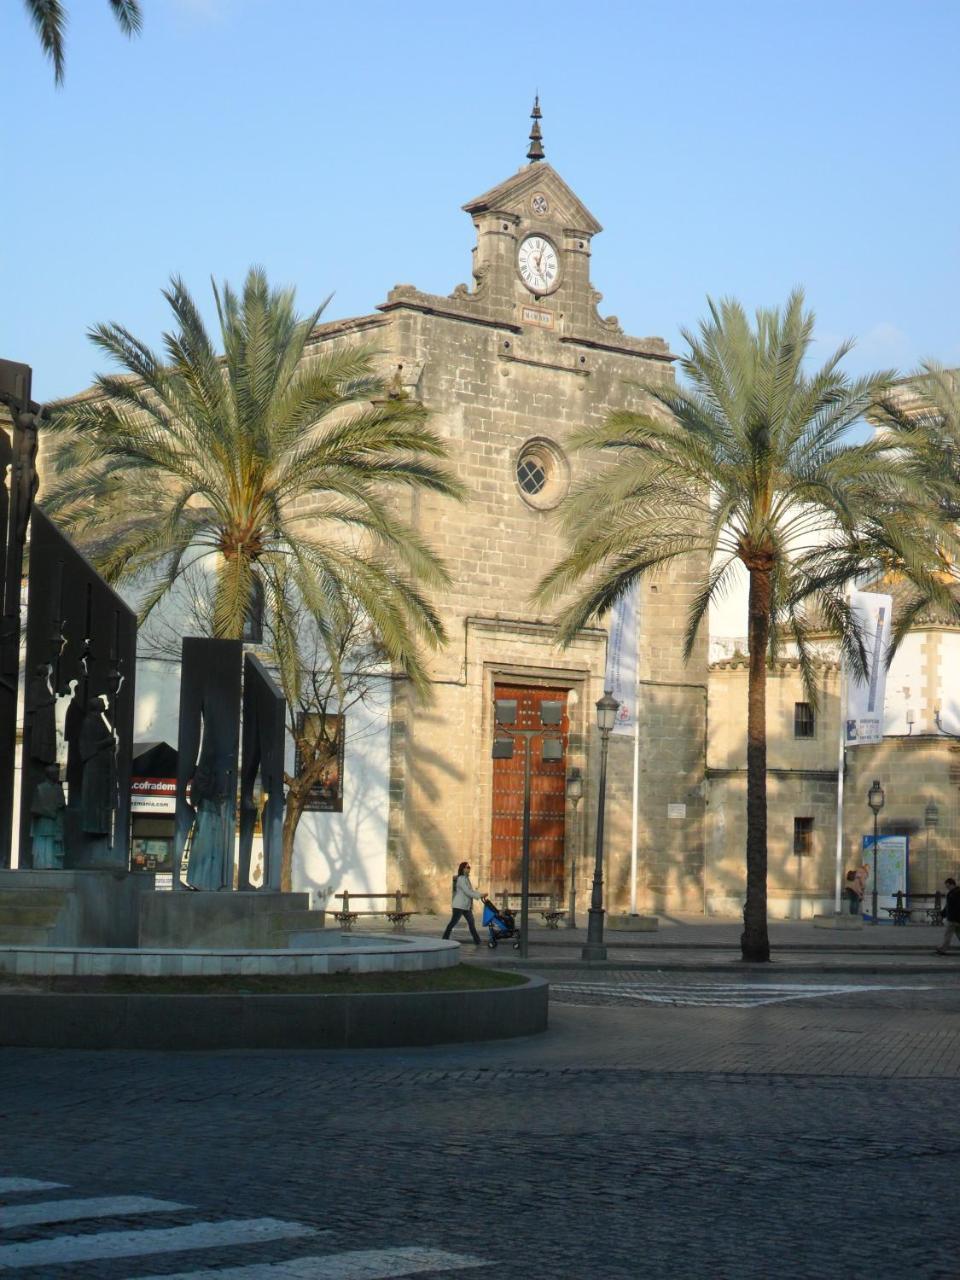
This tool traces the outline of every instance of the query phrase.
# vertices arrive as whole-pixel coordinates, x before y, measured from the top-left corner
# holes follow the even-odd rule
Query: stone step
[[[35,904],[56,902],[58,906],[62,904],[68,895],[64,889],[55,887],[30,887],[18,888],[7,881],[0,889],[0,909],[5,903]]]
[[[295,912],[286,912],[279,914],[272,914],[268,917],[270,929],[292,930],[315,929],[324,928],[325,913],[321,911],[302,910]]]
[[[228,895],[224,892],[216,895],[210,894],[205,895],[208,900],[221,901],[228,897],[231,901],[230,912],[247,911],[254,913],[274,914],[301,911],[309,909],[310,895],[305,892],[296,892],[284,893],[266,890],[234,891]]]
[[[5,925],[15,926],[17,925],[51,927],[55,924],[61,912],[62,904],[56,903],[23,904],[15,902],[0,902],[0,926]]]
[[[42,925],[24,924],[12,924],[0,922],[0,946],[54,946],[53,937],[54,929],[53,925],[46,927]]]

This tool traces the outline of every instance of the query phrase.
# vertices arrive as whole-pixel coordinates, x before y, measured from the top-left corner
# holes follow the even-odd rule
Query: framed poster
[[[299,713],[297,721],[298,739],[305,739],[309,742],[316,742],[321,736],[325,739],[331,754],[317,783],[311,788],[305,807],[305,811],[343,812],[344,745],[345,741],[345,716],[338,714]],[[298,776],[303,772],[303,758],[298,740],[295,756],[295,771]]]

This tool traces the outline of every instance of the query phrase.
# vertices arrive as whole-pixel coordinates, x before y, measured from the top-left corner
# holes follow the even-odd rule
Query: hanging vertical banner
[[[605,682],[605,686],[620,703],[613,734],[632,734],[636,718],[637,648],[639,602],[639,582],[635,584],[621,597],[611,611]]]
[[[845,726],[844,741],[848,747],[882,742],[885,695],[886,662],[891,636],[892,596],[854,591],[850,597],[850,607],[861,629],[867,658],[867,680],[861,680],[850,670],[847,674],[847,694],[844,721]]]

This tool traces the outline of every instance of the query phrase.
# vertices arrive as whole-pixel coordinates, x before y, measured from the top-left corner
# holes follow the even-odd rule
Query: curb
[[[946,971],[942,963],[903,965],[884,963],[871,963],[801,964],[772,960],[768,962],[745,962],[738,959],[713,963],[701,961],[631,961],[533,960],[503,962],[498,966],[524,972],[528,971],[579,970],[586,972],[662,972],[683,973],[712,972],[716,973],[872,975],[895,975],[899,977],[941,975]]]
[[[236,1049],[336,1049],[411,1047],[512,1038],[537,1034],[547,1029],[549,983],[530,974],[525,985],[497,989],[435,992],[336,994],[210,994],[0,993],[0,1046],[71,1049],[213,1050]]]
[[[821,954],[835,954],[848,956],[867,955],[897,956],[902,955],[930,955],[934,949],[933,941],[925,945],[906,945],[888,946],[865,944],[771,943],[771,950],[776,953]],[[608,950],[644,951],[649,953],[687,951],[728,952],[740,954],[740,942],[677,942],[661,940],[655,943],[636,941],[627,942],[611,941],[605,937],[604,944]],[[538,938],[533,945],[554,950],[566,949],[573,950],[582,948],[585,940],[558,941]]]

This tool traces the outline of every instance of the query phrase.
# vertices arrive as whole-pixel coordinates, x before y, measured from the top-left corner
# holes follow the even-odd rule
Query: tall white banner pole
[[[633,814],[630,864],[630,914],[637,914],[639,756],[639,630],[640,626],[639,589],[635,583],[629,591],[619,599],[613,609],[609,632],[605,687],[611,691],[620,704],[612,733],[624,736],[632,732],[634,744]]]
[[[640,747],[639,714],[640,692],[640,638],[641,618],[639,586],[634,588],[637,602],[634,621],[634,754],[632,814],[631,867],[630,915],[638,914],[638,863],[639,817]]]
[[[639,706],[637,701],[637,712],[634,723],[634,760],[633,783],[632,828],[631,853],[631,882],[630,915],[637,915],[638,843],[639,773]]]
[[[839,680],[838,768],[837,781],[836,842],[835,895],[835,913],[840,914],[842,907],[843,869],[844,863],[843,831],[845,752],[846,678],[845,666],[841,649]]]
[[[886,670],[886,657],[890,643],[893,599],[888,594],[854,591],[846,596],[864,639],[867,659],[867,681],[851,674],[841,655],[840,678],[840,745],[838,755],[837,834],[835,909],[839,913],[842,908],[843,876],[843,768],[846,748],[883,742]]]

